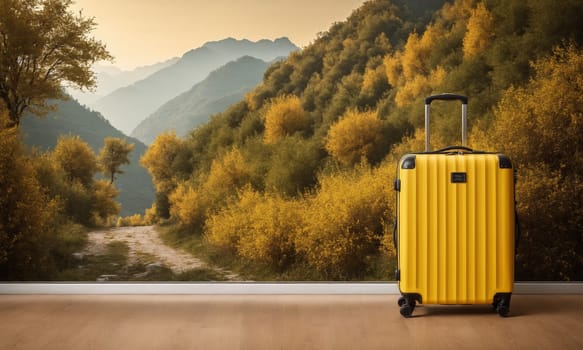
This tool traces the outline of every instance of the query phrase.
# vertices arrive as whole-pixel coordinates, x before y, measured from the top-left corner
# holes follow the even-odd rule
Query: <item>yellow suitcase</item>
[[[514,277],[514,257],[518,234],[515,206],[514,189],[515,178],[513,164],[507,155],[475,151],[466,147],[467,131],[467,96],[443,94],[427,97],[425,103],[425,121],[426,133],[425,152],[408,154],[402,157],[399,163],[395,188],[397,195],[397,216],[394,239],[398,254],[398,265],[396,276],[402,296],[398,302],[401,314],[406,317],[411,316],[417,303],[430,304],[491,304],[501,316],[508,316]],[[429,106],[433,100],[460,100],[462,104],[462,146],[454,146],[430,152],[429,121]]]

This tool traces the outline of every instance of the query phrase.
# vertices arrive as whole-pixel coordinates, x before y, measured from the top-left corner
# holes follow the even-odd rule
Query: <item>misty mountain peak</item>
[[[243,56],[251,56],[266,62],[269,62],[278,57],[287,56],[290,52],[300,49],[286,38],[281,38],[274,40],[262,40],[255,42],[245,39],[236,39],[231,37],[217,41],[207,42],[203,46],[186,52],[182,57],[172,64],[132,84],[116,90],[100,99],[91,106],[101,112],[114,126],[127,133],[131,132],[138,124],[168,101],[187,91],[207,77],[210,73],[222,66]]]
[[[246,39],[237,39],[230,37],[224,39],[216,41],[210,41],[203,44],[201,48],[207,48],[215,50],[226,50],[236,48],[244,48],[269,47],[287,47],[292,50],[297,49],[297,46],[292,43],[287,37],[283,37],[275,39],[276,40],[262,39],[257,41],[253,41]]]
[[[274,43],[278,45],[283,45],[296,46],[296,45],[292,43],[290,39],[287,37],[281,37],[274,40]]]

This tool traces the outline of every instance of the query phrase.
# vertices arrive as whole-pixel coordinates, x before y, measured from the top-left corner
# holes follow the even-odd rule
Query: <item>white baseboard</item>
[[[214,283],[117,283],[113,282],[99,283],[67,283],[57,282],[55,283],[0,283],[0,294],[136,294],[167,294],[218,295],[271,294],[275,295],[296,294],[379,294],[396,295],[400,293],[396,282],[382,283],[378,282],[364,283],[264,283],[257,282],[243,283],[218,282]],[[514,289],[514,294],[583,294],[583,282],[516,282]]]

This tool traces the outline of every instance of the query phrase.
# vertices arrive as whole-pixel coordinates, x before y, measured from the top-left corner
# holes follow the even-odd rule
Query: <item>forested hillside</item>
[[[278,278],[343,279],[393,278],[379,266],[394,264],[392,241],[394,198],[391,187],[396,161],[403,153],[422,150],[423,98],[434,93],[448,92],[469,95],[470,146],[507,152],[518,165],[517,200],[523,232],[517,259],[517,279],[556,280],[583,279],[583,181],[581,169],[583,97],[583,33],[579,22],[583,15],[583,2],[540,0],[460,0],[444,2],[373,0],[356,9],[346,21],[334,24],[310,45],[268,68],[261,83],[240,101],[182,139],[171,133],[160,134],[141,161],[151,171],[157,192],[156,211],[160,219],[170,218],[180,228],[182,241],[201,235],[217,255],[234,256],[241,262],[264,265],[278,273]],[[434,147],[459,143],[459,107],[436,102],[432,127]],[[299,278],[298,272],[313,271]]]

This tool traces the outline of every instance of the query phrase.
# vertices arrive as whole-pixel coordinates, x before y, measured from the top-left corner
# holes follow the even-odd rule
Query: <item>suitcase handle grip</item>
[[[425,152],[430,152],[430,104],[435,100],[447,100],[445,101],[460,100],[462,103],[462,146],[465,147],[467,146],[467,109],[468,99],[466,96],[447,93],[443,93],[445,94],[440,94],[426,97],[425,102]]]
[[[447,101],[455,100],[459,100],[464,104],[468,105],[468,97],[461,95],[452,94],[448,93],[443,93],[445,94],[440,94],[426,97],[425,102],[426,106],[427,105],[431,104],[432,101],[437,100],[449,100]]]
[[[430,153],[445,153],[449,151],[459,150],[460,151],[464,151],[468,153],[485,153],[482,151],[475,151],[474,149],[464,146],[448,146],[432,152]]]

